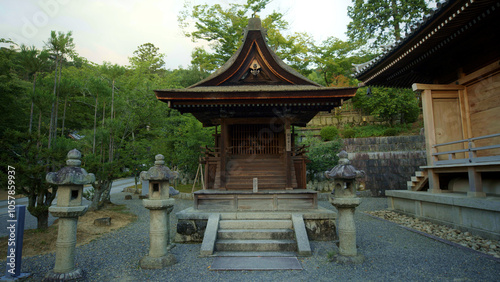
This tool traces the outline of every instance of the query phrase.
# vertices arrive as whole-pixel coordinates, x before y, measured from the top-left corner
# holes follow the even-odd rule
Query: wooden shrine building
[[[215,147],[206,149],[205,156],[202,161],[205,167],[204,177],[206,189],[195,192],[195,209],[210,210],[282,210],[313,209],[317,207],[317,193],[306,189],[306,163],[305,148],[296,146],[293,127],[304,126],[320,111],[329,111],[338,106],[345,100],[354,96],[357,88],[334,88],[321,86],[304,77],[283,62],[266,43],[266,30],[262,28],[260,18],[251,18],[245,31],[242,45],[232,57],[218,70],[205,79],[185,89],[155,90],[157,98],[182,113],[191,113],[205,126],[215,126]]]
[[[418,93],[422,102],[427,162],[408,183],[407,190],[386,191],[390,208],[419,217],[454,226],[489,238],[500,239],[500,17],[500,0],[449,0],[443,2],[408,35],[358,72],[357,78],[368,86],[400,87],[411,88]]]

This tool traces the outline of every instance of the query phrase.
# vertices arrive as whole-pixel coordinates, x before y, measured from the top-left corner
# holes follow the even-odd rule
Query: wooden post
[[[422,98],[423,118],[424,122],[424,128],[426,144],[427,160],[427,166],[434,166],[434,161],[432,155],[433,147],[436,143],[435,131],[433,111],[432,96],[432,90],[427,89],[422,92],[421,96]]]
[[[468,190],[467,195],[469,197],[486,197],[486,195],[482,190],[482,180],[481,173],[476,171],[476,168],[472,167],[468,167],[469,192]]]
[[[292,188],[291,169],[291,144],[292,146],[291,137],[291,127],[289,118],[286,118],[285,123],[285,143],[286,147],[285,152],[285,157],[286,185],[285,189],[288,190],[294,189]]]
[[[225,119],[222,119],[221,124],[221,134],[220,155],[220,188],[222,189],[226,189],[226,150],[227,146],[228,128],[227,123]]]
[[[440,188],[439,175],[432,169],[428,169],[428,178],[429,188],[428,192],[433,193],[441,193],[442,191]]]

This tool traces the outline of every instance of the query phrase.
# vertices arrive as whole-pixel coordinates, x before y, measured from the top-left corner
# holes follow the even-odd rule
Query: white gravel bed
[[[366,213],[416,230],[433,235],[442,239],[447,240],[472,249],[495,257],[500,259],[500,242],[495,240],[485,239],[477,235],[473,235],[469,232],[466,232],[443,225],[436,224],[429,221],[411,217],[403,214],[392,211],[384,210],[382,211],[367,211]]]
[[[283,281],[296,281],[497,281],[500,276],[500,263],[474,252],[451,246],[404,229],[393,223],[380,220],[359,212],[355,216],[356,223],[358,252],[367,258],[361,265],[345,265],[329,262],[328,255],[339,250],[334,241],[318,242],[311,242],[312,256],[298,258],[304,270],[286,271],[209,271],[214,257],[199,258],[200,244],[177,244],[171,251],[178,261],[175,265],[163,269],[153,270],[144,270],[139,267],[139,261],[149,250],[149,211],[142,206],[142,201],[133,196],[133,200],[124,201],[124,192],[112,196],[112,202],[119,204],[126,204],[132,212],[138,215],[138,220],[124,228],[104,235],[86,245],[77,247],[75,260],[78,267],[84,269],[86,281]],[[27,281],[41,281],[45,275],[54,266],[55,254],[47,254],[23,259],[22,272],[28,272],[33,275]],[[386,208],[386,198],[365,198],[357,211],[372,211]],[[174,213],[193,205],[191,200],[176,200],[174,211],[171,215],[172,233],[175,232],[176,217]],[[335,209],[327,202],[321,201],[320,205],[331,209]]]

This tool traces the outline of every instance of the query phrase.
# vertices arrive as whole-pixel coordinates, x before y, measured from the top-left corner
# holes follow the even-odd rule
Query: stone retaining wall
[[[426,165],[425,139],[423,135],[413,136],[377,137],[344,139],[344,148],[349,154],[350,163],[359,170],[364,170],[366,174],[364,181],[365,189],[371,191],[373,196],[385,196],[385,190],[407,190],[406,184],[420,167]]]

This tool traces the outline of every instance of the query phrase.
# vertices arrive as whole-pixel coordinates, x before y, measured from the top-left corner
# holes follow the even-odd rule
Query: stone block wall
[[[358,138],[344,139],[344,148],[349,154],[350,163],[359,170],[364,170],[366,174],[365,178],[362,180],[366,190],[371,191],[372,196],[385,196],[385,190],[407,190],[406,184],[420,167],[426,165],[425,137],[421,135],[416,136],[373,137],[367,138]]]

